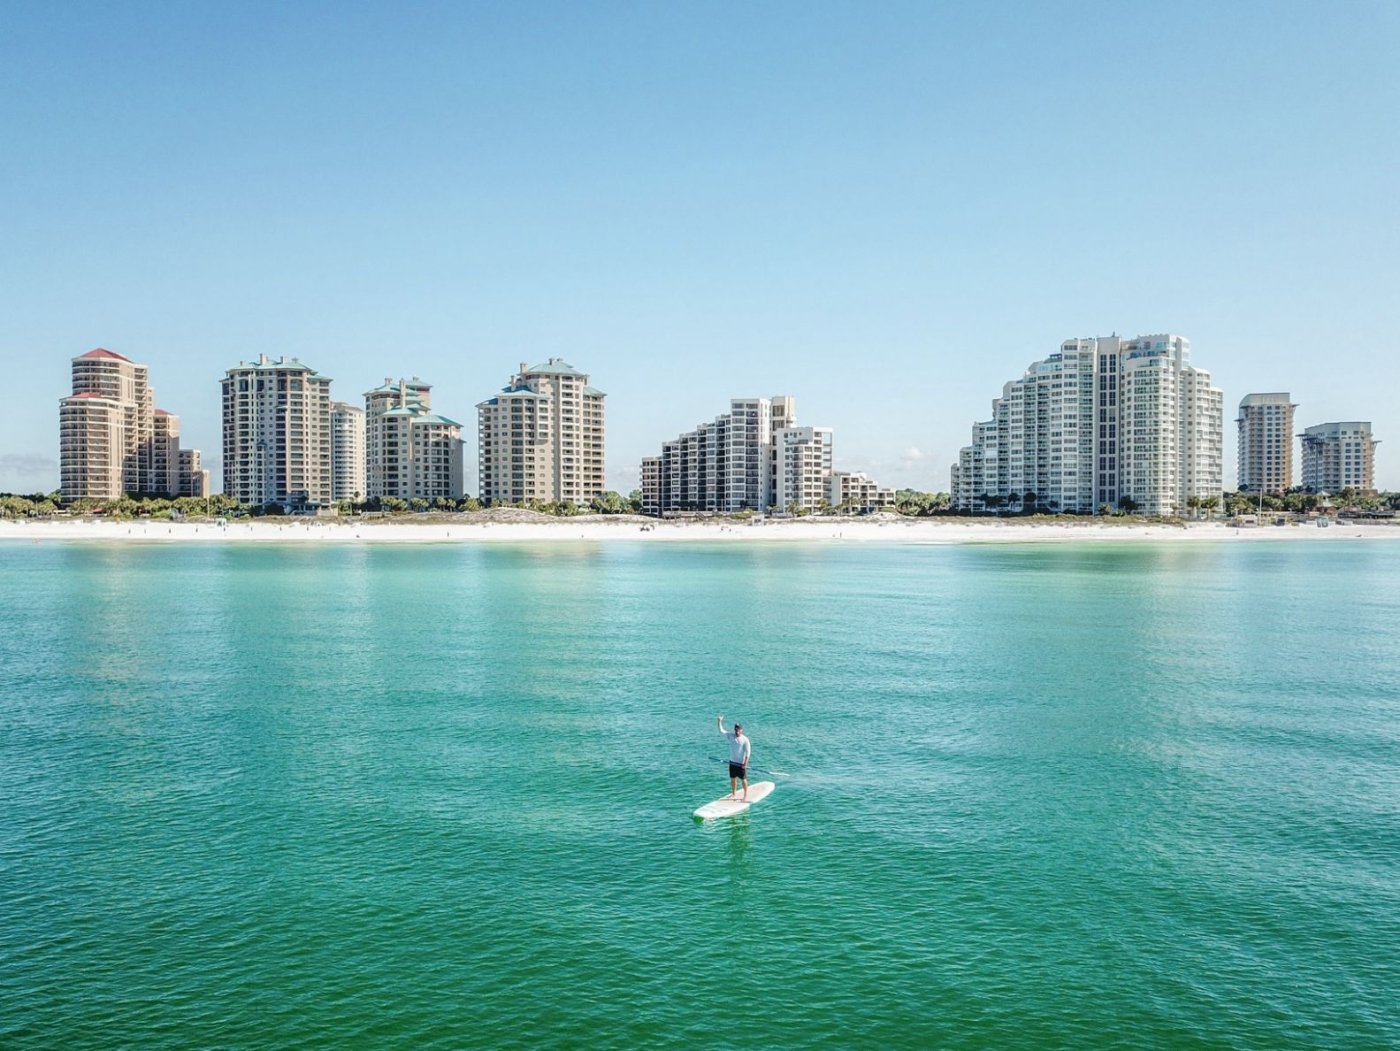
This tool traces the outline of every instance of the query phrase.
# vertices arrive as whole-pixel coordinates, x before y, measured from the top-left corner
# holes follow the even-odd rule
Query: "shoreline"
[[[1400,539],[1400,523],[1338,522],[1324,529],[1312,523],[1283,526],[1230,526],[1222,522],[1160,523],[1126,523],[1097,519],[1031,523],[1002,519],[807,518],[756,523],[728,520],[659,520],[628,516],[591,516],[539,521],[503,521],[498,518],[464,515],[460,518],[344,520],[334,519],[245,519],[232,522],[99,519],[0,520],[0,542],[233,543],[495,543],[640,541],[655,542],[786,543],[797,542],[916,544],[1139,541],[1236,541]]]

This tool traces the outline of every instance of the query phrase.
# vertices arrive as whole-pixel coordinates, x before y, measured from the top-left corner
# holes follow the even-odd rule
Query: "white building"
[[[952,479],[954,508],[975,512],[997,509],[1090,513],[1102,506],[1131,505],[1148,514],[1182,514],[1191,498],[1222,495],[1223,395],[1210,384],[1210,374],[1189,365],[1189,341],[1174,335],[1153,335],[1127,340],[1115,337],[1069,340],[1045,360],[1033,363],[1021,378],[1004,385],[1002,397],[994,400],[992,419],[974,424],[972,444],[961,451]]]
[[[801,511],[816,511],[826,504],[833,464],[833,431],[830,427],[790,426],[777,431],[774,438],[777,457],[774,504],[776,512],[789,514]]]
[[[501,392],[478,405],[480,494],[484,501],[512,503],[534,501],[582,504],[605,492],[605,447],[604,393],[590,385],[590,378],[559,358],[550,358],[547,363],[529,368],[524,364]]]
[[[894,506],[895,502],[895,493],[893,489],[881,486],[861,472],[833,472],[829,479],[827,501],[833,509],[861,512],[870,512]]]
[[[336,401],[330,405],[332,500],[358,502],[367,499],[366,462],[366,411],[348,403]]]
[[[242,503],[258,505],[276,502],[327,504],[332,498],[330,403],[331,380],[293,358],[273,361],[263,353],[255,363],[244,362],[228,370],[222,382],[223,401],[224,493]]]
[[[1371,423],[1366,421],[1324,423],[1306,428],[1302,435],[1302,485],[1311,492],[1335,493],[1348,488],[1369,494],[1374,494],[1374,454],[1378,441],[1372,437]]]
[[[660,456],[643,460],[643,497],[646,504],[648,475],[653,475],[655,513],[764,511],[774,504],[776,460],[774,437],[778,430],[795,422],[795,399],[787,395],[770,398],[732,398],[729,411],[663,444]]]
[[[1296,408],[1288,393],[1255,393],[1247,395],[1241,400],[1237,419],[1238,447],[1238,489],[1242,491],[1282,494],[1293,486],[1293,465],[1294,415]]]

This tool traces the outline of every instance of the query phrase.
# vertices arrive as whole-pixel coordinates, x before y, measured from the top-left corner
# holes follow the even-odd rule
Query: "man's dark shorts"
[[[729,776],[732,778],[746,778],[746,771],[744,765],[731,762],[729,764]]]

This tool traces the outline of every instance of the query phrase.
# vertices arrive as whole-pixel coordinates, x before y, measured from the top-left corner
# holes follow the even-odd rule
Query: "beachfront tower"
[[[1066,340],[1057,353],[1032,364],[1019,379],[1005,384],[1001,397],[993,401],[993,418],[974,424],[972,445],[962,449],[952,479],[954,508],[972,512],[999,510],[1091,513],[1103,507],[1135,509],[1147,514],[1183,514],[1196,500],[1220,499],[1222,492],[1223,393],[1211,385],[1209,373],[1190,365],[1189,341],[1179,336],[1163,334],[1124,339],[1115,336]]]
[[[176,497],[207,483],[198,476],[198,450],[183,450],[195,454],[190,478],[182,474],[179,417],[156,408],[146,366],[100,347],[72,359],[72,394],[60,400],[60,489],[63,501],[82,499],[108,500],[136,494]]]
[[[1293,469],[1294,414],[1297,406],[1292,403],[1288,393],[1255,393],[1246,395],[1240,402],[1237,420],[1238,440],[1238,490],[1258,493],[1282,494],[1293,486]]]
[[[431,411],[431,386],[415,377],[411,380],[386,378],[383,385],[365,393],[367,491],[370,498],[392,497],[407,500],[459,500],[463,494],[463,445],[459,423]]]
[[[1352,489],[1364,494],[1374,494],[1374,459],[1377,440],[1373,438],[1370,421],[1324,423],[1306,428],[1302,434],[1302,485],[1311,492],[1336,493],[1344,489]]]
[[[274,362],[265,353],[256,362],[243,362],[228,370],[222,382],[223,409],[224,493],[242,504],[261,505],[274,502],[325,505],[332,500],[332,467],[330,405],[330,379],[294,358],[281,357]]]
[[[332,500],[358,502],[366,499],[366,419],[364,410],[345,402],[333,402],[330,407],[332,484]]]
[[[550,358],[546,363],[529,368],[522,362],[519,371],[499,393],[478,405],[480,494],[483,501],[498,503],[541,502],[583,504],[605,492],[604,429],[604,393],[590,385],[590,378],[559,358]]]
[[[778,513],[814,512],[820,509],[828,502],[833,464],[833,430],[829,427],[786,427],[776,432],[774,438],[777,454],[774,505]]]
[[[650,513],[766,511],[775,504],[776,432],[796,423],[795,397],[778,396],[771,398],[733,398],[728,411],[663,444],[660,455],[643,460],[643,504],[657,508]],[[648,497],[649,478],[655,491],[653,499]]]

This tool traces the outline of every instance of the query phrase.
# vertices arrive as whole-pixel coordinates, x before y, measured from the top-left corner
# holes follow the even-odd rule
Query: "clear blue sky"
[[[57,487],[57,400],[69,390],[69,358],[100,345],[149,365],[158,397],[219,472],[219,378],[229,366],[260,353],[296,355],[335,380],[334,396],[353,402],[388,375],[418,375],[435,384],[434,407],[467,424],[474,489],[475,407],[520,363],[562,355],[608,392],[608,481],[623,492],[636,485],[636,462],[667,438],[723,411],[732,396],[795,394],[801,421],[836,427],[836,462],[893,484],[947,490],[949,464],[1004,383],[1071,335],[1182,333],[1226,395],[1227,485],[1234,486],[1234,408],[1248,391],[1291,391],[1300,424],[1369,418],[1379,438],[1378,485],[1400,490],[1400,359],[1394,337],[1400,275],[1400,4],[1386,3],[558,3],[13,3],[0,6],[0,357],[11,380],[0,424],[0,491]]]

